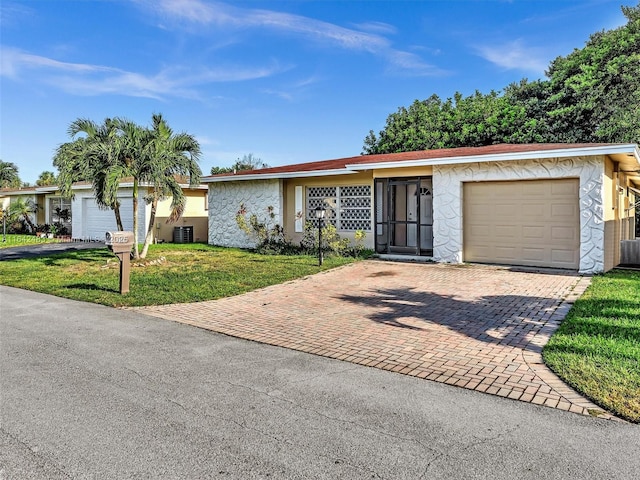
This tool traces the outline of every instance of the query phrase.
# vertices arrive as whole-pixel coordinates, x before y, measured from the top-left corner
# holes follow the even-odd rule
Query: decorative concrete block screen
[[[307,187],[307,200],[306,217],[308,221],[316,222],[314,210],[319,206],[326,209],[325,222],[335,226],[338,231],[371,231],[371,206],[372,202],[371,195],[371,187],[367,185],[360,185],[356,186],[324,187]]]
[[[465,164],[444,166],[434,166],[433,175],[434,246],[433,257],[435,261],[457,263],[462,262],[463,243],[462,220],[463,205],[462,192],[462,182],[475,181],[525,180],[538,179],[567,178],[580,178],[580,265],[579,269],[581,273],[596,273],[604,271],[604,206],[603,192],[604,160],[602,156],[576,158]]]
[[[236,217],[242,205],[244,205],[247,218],[252,214],[256,214],[260,222],[283,225],[282,211],[283,199],[282,182],[276,178],[271,180],[227,182],[218,182],[209,184],[209,234],[208,243],[212,245],[243,248],[252,248],[256,246],[256,239],[250,237],[237,226]],[[268,211],[269,207],[273,207],[274,219],[270,221]]]

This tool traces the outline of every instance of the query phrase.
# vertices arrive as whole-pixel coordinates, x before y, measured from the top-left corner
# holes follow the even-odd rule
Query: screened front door
[[[376,252],[381,253],[392,253],[414,255],[431,255],[433,246],[432,223],[432,183],[431,178],[414,178],[412,179],[376,179]]]

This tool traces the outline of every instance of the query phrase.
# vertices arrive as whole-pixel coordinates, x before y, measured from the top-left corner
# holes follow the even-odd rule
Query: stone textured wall
[[[209,184],[209,224],[208,243],[212,245],[245,248],[255,247],[256,239],[250,237],[237,226],[236,215],[242,205],[245,205],[247,219],[251,214],[256,214],[260,222],[265,222],[269,218],[267,207],[273,207],[275,216],[272,223],[283,225],[283,195],[282,182],[276,179],[272,180],[225,182],[213,183]]]
[[[580,181],[580,265],[579,269],[581,273],[596,273],[604,271],[604,209],[603,190],[604,158],[601,156],[564,159],[554,159],[484,163],[474,163],[444,166],[434,166],[433,178],[434,246],[433,257],[435,261],[457,263],[462,262],[463,243],[462,230],[463,225],[462,212],[462,181],[490,181],[539,179],[563,177],[578,177]]]

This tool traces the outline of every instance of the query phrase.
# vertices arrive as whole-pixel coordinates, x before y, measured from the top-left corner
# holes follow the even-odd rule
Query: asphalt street
[[[240,340],[135,313],[0,286],[0,479],[117,479],[140,478],[185,479],[215,478],[232,479],[369,479],[373,478],[400,479],[638,479],[640,474],[640,426],[588,417],[280,348]]]
[[[36,244],[32,244],[16,247],[0,248],[0,261],[5,260],[13,260],[21,258],[30,258],[40,256],[79,250],[101,248],[105,248],[104,242],[94,241],[75,241],[73,242],[50,243]]]

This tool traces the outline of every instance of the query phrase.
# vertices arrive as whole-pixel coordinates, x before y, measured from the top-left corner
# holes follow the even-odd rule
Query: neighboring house
[[[255,242],[237,227],[235,217],[241,205],[263,221],[267,218],[267,209],[272,206],[276,224],[281,224],[292,241],[300,241],[306,220],[316,222],[314,210],[318,205],[328,207],[326,220],[335,226],[341,236],[352,238],[356,230],[366,231],[367,246],[381,255],[400,255],[431,258],[438,262],[471,262],[563,268],[588,273],[604,272],[620,263],[620,240],[634,238],[634,207],[640,199],[640,152],[636,144],[526,144],[461,148],[362,156],[211,176],[202,179],[209,185],[209,204],[213,206],[209,214],[209,245],[251,247]]]
[[[106,231],[117,230],[114,212],[109,209],[105,210],[98,207],[91,185],[86,182],[73,185],[74,199],[62,198],[56,186],[36,187],[28,187],[17,189],[0,189],[0,204],[8,206],[12,200],[21,197],[25,200],[31,200],[39,207],[37,213],[32,216],[35,224],[52,224],[60,220],[56,215],[56,207],[70,210],[71,217],[66,226],[73,239],[92,240],[104,240]],[[155,218],[154,241],[173,242],[176,228],[191,233],[188,237],[181,235],[181,241],[205,241],[207,237],[208,208],[207,186],[190,187],[186,183],[182,187],[187,200],[182,218],[174,224],[166,224],[170,214],[171,198],[159,202]],[[125,230],[133,230],[133,183],[125,181],[121,183],[119,191],[121,217]],[[146,204],[144,198],[150,189],[147,185],[141,185],[139,195],[139,237],[141,244],[145,237],[151,212],[151,206]]]

